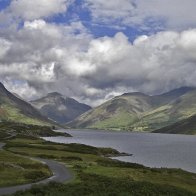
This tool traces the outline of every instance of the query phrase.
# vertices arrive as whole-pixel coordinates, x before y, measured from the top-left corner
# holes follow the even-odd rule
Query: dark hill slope
[[[191,134],[196,135],[196,115],[195,115],[193,116],[192,116],[187,119],[182,120],[176,123],[166,127],[159,129],[153,132],[158,133],[164,133],[181,134]]]
[[[80,115],[87,111],[91,109],[91,107],[85,104],[80,103],[77,101],[73,99],[68,97],[64,97],[64,96],[56,92],[52,93],[50,93],[46,96],[37,100],[33,101],[31,101],[31,104],[39,110],[42,114],[55,121],[61,124],[65,124],[67,122],[71,121]]]
[[[52,124],[53,122],[49,120],[47,119],[49,118],[45,117],[29,103],[17,97],[6,89],[2,83],[0,83],[0,119],[3,120],[10,121],[21,122],[29,124]]]

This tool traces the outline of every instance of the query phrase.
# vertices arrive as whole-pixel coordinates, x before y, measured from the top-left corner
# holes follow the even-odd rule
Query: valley
[[[195,182],[196,176],[194,170],[170,169],[170,158],[162,152],[163,159],[157,158],[162,161],[166,160],[168,164],[160,166],[162,168],[156,168],[156,159],[152,158],[153,148],[157,149],[155,154],[160,152],[158,146],[150,148],[150,144],[153,144],[152,140],[146,139],[142,136],[140,142],[135,140],[145,154],[151,156],[151,160],[147,157],[142,158],[152,162],[148,166],[145,162],[133,161],[135,157],[139,156],[139,151],[135,151],[134,145],[128,150],[119,147],[123,134],[128,138],[128,131],[185,134],[195,134],[195,101],[194,97],[196,92],[194,88],[185,87],[160,95],[150,96],[139,92],[133,93],[126,93],[120,96],[115,97],[97,107],[93,108],[68,97],[63,96],[58,93],[51,93],[44,97],[34,101],[28,102],[11,93],[3,85],[2,84],[0,87],[0,142],[1,146],[0,155],[0,171],[3,176],[3,180],[0,180],[0,194],[9,193],[15,196],[28,196],[40,194],[44,196],[62,195],[66,192],[70,196],[79,194],[84,195],[97,195],[112,194],[155,195],[196,195]],[[101,141],[93,135],[88,139],[88,134],[86,134],[84,128],[89,128],[89,134],[96,132],[101,133],[98,129],[110,129],[111,133],[118,134],[114,145],[110,143],[110,139],[105,136],[100,140],[104,142],[103,138],[107,139],[107,146],[101,143],[97,146],[94,144]],[[86,139],[87,143],[83,143],[78,140],[75,141],[75,131],[70,129],[70,127],[79,128]],[[181,157],[191,156],[191,152],[186,153],[182,155],[176,153],[177,159]],[[63,142],[55,143],[52,138],[62,138]],[[174,137],[167,135],[167,142],[174,143],[170,139]],[[182,168],[186,169],[186,167],[174,164],[174,168]],[[171,145],[166,145],[171,147],[170,152],[176,149]],[[50,138],[48,142],[42,138]],[[65,129],[65,131],[58,131],[58,129]],[[150,149],[146,153],[143,149]],[[64,143],[69,140],[74,142]],[[55,172],[57,177],[52,177]],[[133,141],[128,143],[135,145]],[[159,138],[165,138],[160,136],[156,135]],[[177,137],[176,144],[180,137]],[[115,157],[115,160],[108,157]],[[186,139],[181,139],[186,143]],[[181,165],[185,162],[181,160]],[[123,143],[126,144],[125,139]]]
[[[97,148],[85,145],[77,144],[58,144],[34,137],[25,135],[19,135],[12,138],[3,140],[6,144],[4,148],[0,153],[1,160],[4,164],[8,164],[11,159],[2,155],[8,153],[10,157],[19,156],[31,157],[54,160],[64,165],[66,165],[75,177],[68,183],[51,182],[48,184],[33,185],[31,189],[25,191],[21,191],[12,195],[19,196],[26,196],[39,194],[46,195],[60,195],[66,193],[68,195],[96,195],[112,193],[114,194],[155,195],[165,195],[165,194],[182,196],[186,195],[191,196],[196,194],[195,183],[196,178],[195,174],[176,169],[155,169],[132,163],[128,163],[110,159],[108,155],[113,156],[120,155],[119,152],[110,148]],[[13,185],[17,183],[14,178],[10,178],[6,174],[8,183]],[[15,162],[16,167],[11,170],[8,167],[8,172],[12,172],[14,174],[13,170],[20,171],[19,163]],[[29,159],[26,165],[33,164],[33,160]],[[42,178],[47,178],[43,174],[39,172],[39,176]],[[21,174],[16,174],[21,178],[21,179],[22,172]],[[24,160],[19,160],[23,162],[23,168],[24,166]],[[26,172],[29,171],[25,169]]]
[[[117,131],[121,130],[143,132],[157,132],[161,133],[161,131],[169,133],[171,131],[165,131],[164,127],[170,126],[175,127],[178,123],[188,121],[196,114],[196,102],[195,98],[196,94],[196,89],[192,87],[183,87],[158,95],[151,96],[138,92],[132,93],[128,93],[115,97],[96,107],[92,108],[71,98],[62,95],[56,92],[50,93],[45,97],[32,101],[28,102],[17,97],[9,91],[1,84],[0,87],[0,120],[3,122],[14,122],[18,123],[50,126],[68,128],[83,128],[111,130]],[[184,131],[178,131],[178,127],[170,133],[181,134],[196,134],[195,125],[196,127],[195,121],[191,119],[191,125],[186,123],[183,126]]]
[[[196,40],[196,0],[146,0],[4,0],[0,0],[0,196],[196,196]]]

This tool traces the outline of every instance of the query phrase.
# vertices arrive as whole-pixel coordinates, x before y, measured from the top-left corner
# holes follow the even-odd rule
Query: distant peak
[[[146,94],[139,92],[133,92],[129,93],[125,93],[121,96],[148,96]]]
[[[182,95],[186,93],[196,89],[195,87],[189,87],[185,86],[183,87],[179,87],[181,88],[174,89],[168,92],[161,94],[161,96],[165,96],[178,95]]]
[[[3,83],[0,82],[0,88],[5,88],[5,85],[4,87]]]
[[[195,87],[192,87],[184,86],[182,87],[181,87],[177,89],[176,90],[176,91],[190,91],[196,89]],[[175,91],[175,89],[173,90],[174,91]]]
[[[50,92],[52,93],[48,93],[47,96],[48,97],[59,97],[63,95],[57,92]]]
[[[3,83],[0,82],[0,92],[3,93],[7,93],[8,91],[3,84]]]

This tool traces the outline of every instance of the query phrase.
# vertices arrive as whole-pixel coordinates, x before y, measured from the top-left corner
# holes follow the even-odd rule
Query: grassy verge
[[[39,181],[50,176],[51,176],[50,170],[48,169],[47,165],[41,163],[30,159],[15,155],[14,153],[9,152],[2,150],[0,150],[0,177],[1,175],[0,182],[0,187],[10,186],[14,185],[30,183],[34,182]]]
[[[62,162],[75,174],[75,180],[67,184],[61,184],[55,183],[47,185],[34,186],[32,189],[25,192],[20,192],[14,195],[19,196],[32,196],[30,195],[50,196],[55,195],[60,196],[65,194],[69,196],[79,195],[83,196],[94,195],[96,196],[101,195],[139,195],[188,195],[196,195],[196,174],[194,174],[180,170],[174,169],[156,169],[148,168],[138,164],[126,163],[110,159],[105,156],[119,153],[113,149],[96,148],[84,145],[72,144],[58,144],[49,142],[39,139],[24,137],[20,136],[20,137],[11,139],[7,142],[6,149],[10,152],[30,156],[52,159]]]
[[[40,136],[44,137],[57,136],[70,136],[70,135],[66,133],[55,132],[51,129],[53,128],[49,126],[29,125],[21,123],[9,122],[8,122],[4,121],[6,122],[0,122],[0,139],[6,138],[6,136],[19,134],[24,135],[36,137]]]
[[[10,186],[15,185],[31,183],[39,181],[48,177],[52,175],[47,165],[41,163],[37,161],[21,156],[19,156],[15,153],[10,152],[0,149],[0,187]],[[38,136],[60,136],[58,135],[66,136],[70,136],[67,134],[54,132],[51,127],[45,126],[32,125],[28,125],[20,123],[8,122],[0,122],[0,142],[7,143],[9,139],[15,141],[18,141],[18,145],[22,145],[22,141],[33,143],[35,141],[39,141]],[[14,144],[15,148],[17,146],[17,142],[15,142]]]

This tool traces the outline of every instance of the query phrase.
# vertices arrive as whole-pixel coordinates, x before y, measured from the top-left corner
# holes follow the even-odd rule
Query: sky
[[[115,96],[128,92],[140,91],[151,95],[160,93],[184,86],[196,86],[196,14],[195,10],[196,4],[195,0],[91,0],[0,0],[0,80],[9,90],[18,94],[25,99],[30,100],[40,97],[50,92],[59,92],[64,95],[69,97],[73,97],[82,102],[95,106]]]

